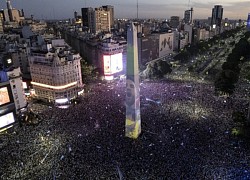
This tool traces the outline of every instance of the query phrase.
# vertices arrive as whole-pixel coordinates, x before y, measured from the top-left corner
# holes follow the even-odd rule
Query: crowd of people
[[[214,95],[214,89],[212,85],[201,81],[168,79],[160,81],[144,81],[140,83],[140,91],[142,134],[136,139],[125,138],[125,98],[126,94],[124,82],[103,83],[89,84],[89,91],[82,96],[79,104],[71,105],[67,110],[56,107],[40,109],[39,114],[42,120],[38,125],[16,127],[7,133],[0,135],[0,179],[250,179],[250,151],[248,142],[233,136],[230,131],[234,125],[231,115],[233,111],[240,111],[247,114],[248,102],[243,99],[238,99],[234,96],[230,98],[218,97]],[[239,90],[236,94],[242,94]]]

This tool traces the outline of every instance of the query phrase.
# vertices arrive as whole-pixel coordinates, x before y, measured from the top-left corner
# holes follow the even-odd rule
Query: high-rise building
[[[94,12],[93,8],[87,7],[89,8],[82,8],[81,10],[82,14],[82,18],[83,30],[87,30],[91,33],[95,32],[94,31]]]
[[[247,25],[247,30],[250,31],[250,13],[248,14]]]
[[[13,9],[12,8],[10,1],[11,0],[7,0],[6,4],[7,2],[7,9],[9,10]]]
[[[10,22],[15,22],[19,23],[20,21],[24,20],[24,14],[23,10],[18,10],[14,8],[13,9],[10,3],[10,0],[7,0],[7,9],[4,9],[0,10],[0,13],[3,18],[4,21],[7,22],[12,21]]]
[[[94,12],[95,21],[94,28],[95,26],[94,33],[105,32],[110,32],[111,27],[110,18],[110,12],[105,10],[101,7],[102,8],[95,8],[95,14]]]
[[[105,5],[107,6],[102,6],[102,7],[104,10],[109,12],[110,16],[110,24],[112,28],[114,24],[114,7],[110,5]]]
[[[223,16],[223,7],[220,5],[215,5],[213,9],[212,10],[212,14],[211,25],[213,28],[218,27],[219,27],[219,29],[221,28],[221,24]]]
[[[177,28],[179,26],[180,22],[180,17],[178,16],[171,16],[170,21],[170,26],[173,28]]]
[[[184,22],[187,24],[192,24],[193,9],[194,8],[189,9],[191,10],[186,10],[184,14]]]
[[[113,6],[102,6],[104,7],[96,8],[94,9],[89,7],[87,8],[82,8],[82,16],[83,30],[87,30],[91,33],[107,32],[110,32],[111,27],[114,23],[114,10]]]

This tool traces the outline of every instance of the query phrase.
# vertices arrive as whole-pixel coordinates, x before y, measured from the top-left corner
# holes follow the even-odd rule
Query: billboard
[[[9,83],[3,83],[0,87],[0,107],[11,104],[12,103],[14,103],[14,99],[13,98],[11,87]],[[1,115],[1,111],[0,113]]]
[[[159,39],[159,57],[165,56],[171,54],[169,53],[173,53],[173,33],[166,33],[164,34],[160,34]]]
[[[104,70],[104,74],[106,75],[107,74],[111,74],[111,56],[109,55],[103,55]]]
[[[0,90],[0,106],[6,104],[10,102],[10,99],[7,87],[1,87]]]
[[[15,120],[13,112],[9,112],[11,113],[8,113],[4,115],[0,116],[0,128],[2,128],[11,124],[15,122]]]
[[[107,55],[103,55],[104,72],[104,75],[108,75],[113,74],[119,72],[123,70],[122,53],[117,53],[119,54]]]

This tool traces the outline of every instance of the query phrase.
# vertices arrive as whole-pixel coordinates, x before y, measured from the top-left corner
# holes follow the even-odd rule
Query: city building
[[[193,8],[189,9],[191,10],[186,10],[184,13],[184,23],[187,24],[192,24],[193,19],[192,21],[193,15]]]
[[[188,42],[190,45],[193,41],[194,40],[193,35],[194,35],[193,30],[193,26],[188,24],[185,24],[184,27],[184,32],[188,37]]]
[[[174,47],[174,33],[170,32],[172,33],[154,33],[146,36],[140,37],[139,36],[138,44],[139,67],[145,67],[146,63],[152,60],[162,57],[167,56],[172,53],[173,53]]]
[[[181,32],[177,31],[173,31],[174,35],[173,40],[174,51],[177,51],[178,53],[179,50],[184,48],[189,42],[188,38],[188,34],[183,32],[183,31]]]
[[[0,15],[0,34],[3,34],[4,33],[3,22],[3,18],[1,12]]]
[[[83,8],[81,9],[82,15],[82,20],[83,30],[85,31],[89,31],[90,33],[94,33],[94,23],[95,21],[94,12],[93,8],[87,7],[89,8]]]
[[[94,20],[95,18],[94,25],[94,30],[93,32],[97,34],[97,33],[104,32],[110,32],[111,28],[110,16],[110,12],[108,11],[107,11],[101,7],[102,8],[95,8],[94,15]]]
[[[102,7],[96,8],[94,9],[89,7],[87,8],[83,8],[81,9],[82,13],[82,17],[83,31],[88,31],[91,33],[96,34],[102,32],[110,32],[111,30],[111,26],[113,26],[114,22],[114,10],[113,6],[104,6]]]
[[[180,17],[178,16],[171,16],[170,21],[170,27],[173,28],[177,28],[179,26],[180,22]]]
[[[110,16],[109,15],[110,19],[110,26],[113,27],[114,25],[114,7],[110,5],[106,5],[101,7],[106,11],[109,12]]]
[[[220,5],[215,5],[213,9],[212,8],[212,12],[211,27],[214,29],[216,29],[216,32],[219,33],[220,33],[222,23],[223,13],[223,7]]]
[[[106,80],[111,80],[120,75],[125,74],[125,63],[123,56],[123,52],[124,46],[117,41],[116,41],[111,38],[109,38],[104,40],[100,43],[99,44],[98,48],[100,49],[100,54],[99,54],[101,61],[98,62],[101,63],[103,73]]]
[[[21,75],[20,68],[18,68],[14,67],[13,62],[10,55],[8,54],[1,54],[0,79],[0,131],[5,128],[9,127],[17,121],[17,117],[21,112],[21,111],[27,107],[27,103],[25,98],[22,80]]]
[[[30,70],[32,80],[31,84],[32,84],[35,91],[36,97],[43,100],[56,103],[58,99],[59,100],[63,99],[69,101],[73,98],[75,98],[82,89],[81,63],[80,65],[81,58],[79,54],[73,52],[63,39],[56,39],[51,41],[51,44],[47,44],[45,49],[39,50],[35,50],[31,51],[29,58]]]
[[[18,113],[21,109],[26,107],[27,103],[24,92],[23,83],[20,69],[19,67],[8,71],[7,74],[8,76],[11,89],[14,101],[16,110],[16,113]]]
[[[247,30],[250,31],[250,13],[248,14],[247,25]]]
[[[209,35],[210,35],[209,31],[204,28],[197,28],[197,39],[198,41],[202,40],[206,40],[209,39]]]
[[[9,81],[2,81],[1,78],[3,76],[5,76],[6,72],[0,70],[0,132],[1,131],[5,128],[7,128],[14,124],[16,120],[16,114],[15,105]]]

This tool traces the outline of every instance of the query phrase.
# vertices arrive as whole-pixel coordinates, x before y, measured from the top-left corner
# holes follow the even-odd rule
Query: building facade
[[[16,113],[18,113],[19,110],[26,107],[27,103],[24,92],[23,83],[20,69],[19,67],[7,72],[12,93],[16,109]]]
[[[180,24],[180,17],[178,16],[171,16],[170,21],[170,27],[175,28],[177,28]]]
[[[212,8],[212,12],[211,27],[214,28],[219,29],[220,31],[223,15],[223,7],[220,5],[215,5],[213,9]]]
[[[112,27],[114,23],[114,10],[113,6],[104,6],[102,7],[96,8],[94,9],[89,7],[87,8],[82,8],[82,20],[83,28],[84,32],[86,30],[90,32],[91,33],[96,34],[102,32],[110,32]]]
[[[109,15],[110,19],[110,26],[113,27],[114,25],[114,6],[108,5],[104,5],[106,6],[102,6],[102,7],[104,10],[109,12],[110,16]]]
[[[52,40],[52,48],[47,50],[36,51],[32,51],[29,57],[30,71],[32,80],[31,84],[32,84],[38,99],[42,99],[50,102],[54,102],[58,99],[65,99],[65,98],[69,100],[76,97],[79,91],[81,91],[82,86],[81,65],[80,63],[81,59],[80,55],[72,52],[59,40]]]
[[[247,30],[250,31],[250,13],[248,14],[247,25]]]
[[[104,78],[108,80],[112,80],[116,76],[123,74],[125,74],[125,67],[124,69],[126,63],[124,60],[123,56],[123,52],[124,46],[117,41],[114,40],[110,38],[107,39],[103,41],[104,42],[99,43],[98,47],[100,51],[99,56],[100,61],[102,69],[104,76]]]
[[[94,33],[105,32],[110,32],[111,28],[110,16],[110,12],[105,10],[106,9],[100,8],[96,8],[94,14],[95,19],[94,24]]]
[[[143,67],[150,61],[164,56],[168,56],[169,54],[173,53],[174,47],[174,33],[153,33],[155,34],[151,34],[144,37],[140,37],[138,41],[138,50],[139,62],[139,66]]]

